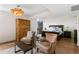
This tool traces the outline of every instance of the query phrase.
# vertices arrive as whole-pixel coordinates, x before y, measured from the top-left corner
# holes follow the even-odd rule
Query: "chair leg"
[[[20,51],[22,50],[17,50],[16,52],[16,44],[15,47],[14,52],[16,53]]]
[[[33,54],[33,48],[31,51],[31,54]]]
[[[22,50],[18,50],[16,51],[14,52],[16,53],[21,51]]]
[[[55,50],[54,49],[54,54],[56,54]]]
[[[16,44],[15,47],[14,51],[16,54]]]
[[[37,53],[39,53],[39,48],[37,48]]]
[[[26,53],[25,51],[24,54]]]

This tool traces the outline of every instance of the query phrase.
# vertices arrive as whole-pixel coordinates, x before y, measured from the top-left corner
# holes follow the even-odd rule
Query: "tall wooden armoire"
[[[30,31],[30,20],[20,19],[16,19],[16,41],[19,42],[23,37],[27,36],[27,32]]]

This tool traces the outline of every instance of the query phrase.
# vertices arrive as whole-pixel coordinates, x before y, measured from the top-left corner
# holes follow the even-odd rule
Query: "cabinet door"
[[[69,38],[71,38],[71,32],[69,31],[64,31],[64,37]]]
[[[16,21],[16,41],[20,41],[22,37],[23,38],[25,36],[27,36],[27,32],[30,31],[30,20],[18,19]]]

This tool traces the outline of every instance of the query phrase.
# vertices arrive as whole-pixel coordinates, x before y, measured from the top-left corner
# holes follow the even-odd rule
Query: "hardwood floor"
[[[56,54],[78,54],[79,52],[79,47],[74,44],[73,39],[65,38],[62,39],[57,42],[56,50]]]
[[[58,41],[57,42],[56,50],[56,54],[79,54],[79,47],[75,45],[72,39],[66,38],[64,38]],[[10,48],[14,46],[14,43],[7,43],[5,44],[1,44],[0,46],[0,50]]]
[[[10,48],[14,46],[14,42],[9,43],[11,42],[8,43],[0,44],[0,50],[2,50]]]

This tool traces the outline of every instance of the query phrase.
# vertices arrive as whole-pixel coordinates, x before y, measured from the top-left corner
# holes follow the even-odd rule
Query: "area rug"
[[[15,53],[15,49],[14,51],[15,47],[12,47],[7,49],[1,50],[0,49],[0,54],[23,54],[23,51],[21,51],[17,53]],[[35,52],[37,51],[34,49],[32,50],[34,51],[33,54],[39,54]],[[25,54],[31,54],[31,51],[29,51]],[[17,51],[19,49],[17,46]]]

